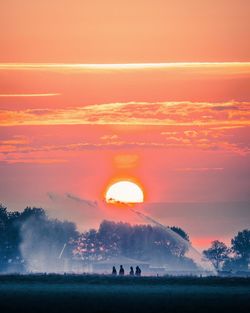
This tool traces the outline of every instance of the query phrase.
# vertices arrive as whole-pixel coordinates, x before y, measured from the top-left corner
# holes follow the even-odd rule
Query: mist
[[[69,246],[69,241],[78,236],[75,225],[69,222],[63,222],[56,220],[52,220],[31,217],[23,223],[21,227],[21,236],[20,251],[25,264],[25,271],[30,272],[47,272],[58,273],[65,270],[60,256],[63,249],[64,251],[64,256],[71,260],[71,253],[70,249],[65,249],[65,244]]]
[[[224,268],[230,271],[247,270],[247,260],[249,248],[249,231],[245,230],[232,239],[232,243],[236,242],[241,247],[243,241],[246,248],[237,251],[237,245],[227,251],[231,251],[220,263],[221,267],[216,270],[213,264],[213,250],[208,250],[201,254],[193,247],[188,233],[183,229],[177,226],[167,226],[160,223],[149,216],[130,208],[131,213],[136,215],[145,223],[132,225],[128,223],[104,220],[97,227],[79,233],[75,223],[68,221],[62,221],[49,217],[44,209],[28,207],[21,212],[10,212],[1,204],[0,209],[0,273],[73,273],[80,274],[87,273],[110,274],[113,266],[123,265],[127,274],[130,267],[141,266],[144,275],[214,275],[219,270]],[[205,256],[209,256],[209,261]]]

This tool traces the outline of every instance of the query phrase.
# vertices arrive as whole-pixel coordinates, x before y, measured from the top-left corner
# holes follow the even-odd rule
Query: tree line
[[[250,258],[250,230],[246,229],[237,233],[235,237],[231,239],[231,246],[229,247],[223,242],[216,240],[211,243],[211,247],[208,249],[203,251],[203,254],[212,262],[217,271],[223,270],[226,271],[237,271],[241,270],[244,271],[249,270]]]
[[[170,269],[182,269],[193,270],[197,268],[196,264],[186,256],[188,248],[190,240],[188,234],[182,229],[175,226],[169,228],[185,240],[179,240],[161,228],[149,225],[131,225],[127,223],[107,221],[103,221],[97,229],[91,229],[82,233],[78,232],[75,223],[49,218],[43,208],[34,208],[28,207],[21,212],[9,212],[5,206],[0,205],[0,272],[9,271],[21,272],[32,271],[57,271],[57,263],[60,258],[71,260],[79,260],[85,263],[97,262],[115,257],[122,256],[148,262],[152,265],[163,266],[167,265]],[[211,260],[217,270],[246,270],[248,266],[250,253],[250,230],[243,230],[233,238],[230,247],[219,241],[213,241],[211,247],[203,252],[205,257]]]
[[[78,238],[79,234],[74,223],[66,221],[60,221],[56,219],[50,219],[42,208],[32,208],[28,207],[21,212],[9,212],[5,206],[0,205],[0,272],[10,271],[21,272],[25,272],[28,268],[31,270],[46,270],[46,265],[55,263],[62,248],[65,243]],[[39,264],[38,268],[29,268],[30,262]],[[71,249],[67,249],[66,253],[71,257]],[[41,268],[41,263],[46,264]]]
[[[118,223],[104,220],[100,225],[98,230],[92,229],[80,235],[76,243],[73,253],[81,259],[87,262],[95,262],[104,260],[113,257],[117,257],[121,255],[132,259],[149,262],[150,264],[161,265],[165,265],[167,260],[168,265],[172,268],[178,268],[195,269],[196,267],[195,263],[190,259],[185,256],[188,248],[188,244],[185,244],[185,241],[177,240],[175,236],[172,236],[163,229],[162,228],[149,225],[131,225],[127,223],[120,222]],[[188,235],[185,231],[178,227],[171,227],[172,231],[178,234],[187,241],[189,241]]]

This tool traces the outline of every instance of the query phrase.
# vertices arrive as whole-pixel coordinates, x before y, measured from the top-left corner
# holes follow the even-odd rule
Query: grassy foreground
[[[92,275],[54,275],[0,275],[0,312],[4,313],[15,312],[87,312],[95,312],[99,313],[104,312],[130,313],[137,312],[214,312],[250,312],[250,278],[229,278],[209,277],[205,278],[185,277],[143,277],[139,278],[121,277],[116,277]]]

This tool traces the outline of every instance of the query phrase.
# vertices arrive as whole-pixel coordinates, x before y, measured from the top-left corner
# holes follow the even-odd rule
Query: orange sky
[[[0,201],[14,209],[21,209],[27,205],[41,205],[48,209],[51,215],[75,221],[81,229],[96,226],[102,218],[126,219],[126,215],[107,209],[102,202],[102,194],[105,187],[112,179],[122,178],[127,179],[133,178],[141,182],[146,192],[145,211],[166,224],[181,226],[188,231],[196,244],[204,247],[210,239],[217,238],[227,240],[237,231],[248,226],[249,215],[246,211],[250,203],[249,193],[250,179],[249,173],[250,79],[249,36],[250,3],[246,0],[231,1],[221,0],[200,1],[196,0],[182,1],[157,0],[153,1],[97,1],[39,0],[31,2],[18,0],[0,1],[0,34],[1,38],[0,65]],[[130,215],[127,220],[137,222]],[[219,222],[215,221],[219,210]]]
[[[60,62],[103,63],[150,62],[187,61],[248,61],[250,48],[249,35],[250,4],[248,0],[142,0],[129,0],[125,1],[109,0],[95,0],[87,1],[77,0],[73,2],[69,0],[39,0],[33,1],[9,0],[0,2],[0,18],[1,60],[5,62]]]

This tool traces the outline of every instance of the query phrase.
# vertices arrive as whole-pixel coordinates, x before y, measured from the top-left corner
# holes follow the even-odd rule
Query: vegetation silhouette
[[[227,260],[229,256],[230,250],[224,243],[217,240],[216,240],[211,243],[211,247],[208,249],[203,251],[204,255],[210,260],[211,260],[216,270],[220,270],[221,269],[221,265]]]
[[[185,256],[187,247],[177,242],[162,229],[158,227],[149,225],[132,225],[120,222],[104,221],[100,224],[99,229],[92,229],[82,233],[77,232],[75,223],[49,218],[43,208],[34,208],[28,207],[20,212],[11,212],[4,206],[0,204],[0,272],[27,272],[31,271],[50,272],[57,272],[57,261],[62,254],[63,249],[63,258],[78,259],[86,263],[99,261],[121,256],[160,265],[168,264],[183,268],[196,268],[195,262]],[[204,255],[213,262],[217,270],[234,271],[247,271],[249,266],[250,248],[250,230],[245,229],[239,232],[231,241],[231,247],[227,247],[223,242],[215,240],[209,249],[204,250]],[[188,241],[189,235],[181,228],[175,226],[170,228]]]
[[[231,247],[229,248],[222,242],[216,240],[211,243],[211,247],[203,252],[206,257],[211,260],[217,270],[232,271],[249,271],[250,253],[250,230],[246,229],[239,232],[231,241]]]

